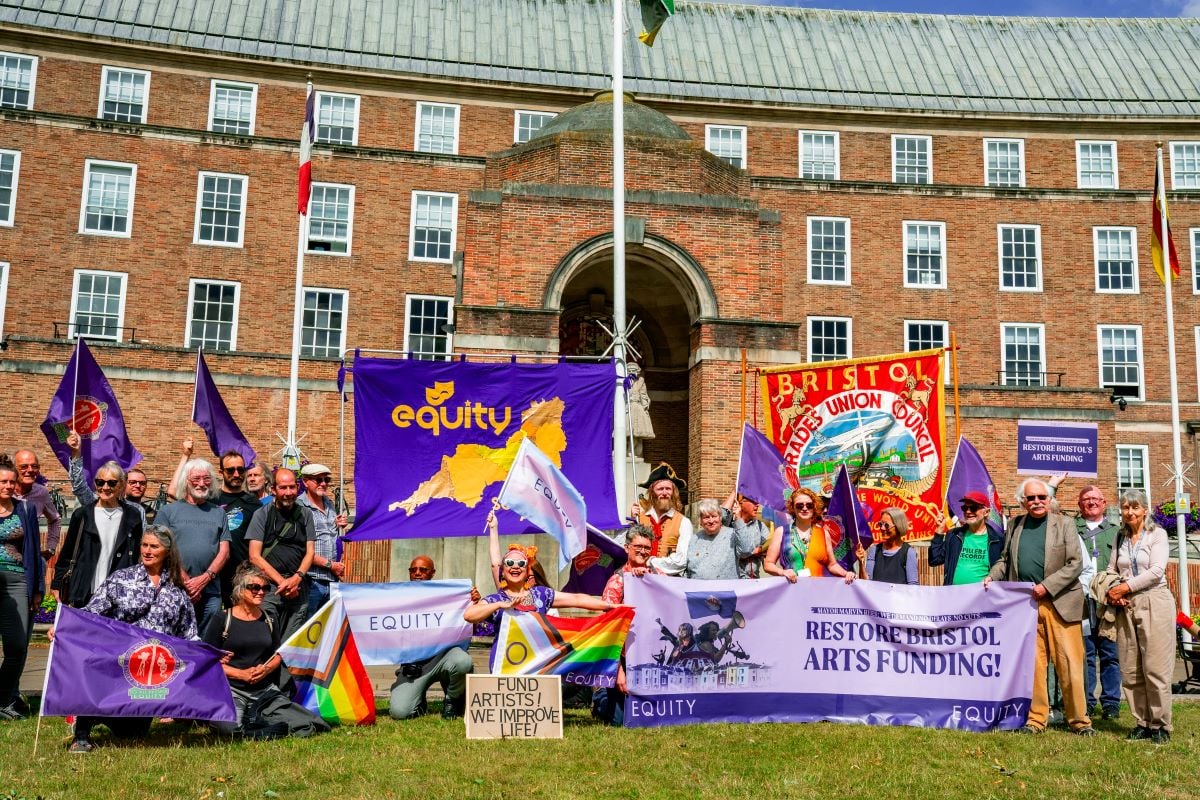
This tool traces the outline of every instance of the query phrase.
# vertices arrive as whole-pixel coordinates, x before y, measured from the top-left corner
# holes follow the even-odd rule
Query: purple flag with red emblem
[[[748,423],[744,423],[741,442],[736,487],[738,492],[760,504],[763,509],[763,516],[776,525],[788,521],[784,492],[789,488],[785,477],[786,465],[782,454],[764,435]]]
[[[84,471],[89,483],[99,467],[107,461],[115,461],[126,471],[142,460],[142,456],[129,439],[121,411],[112,388],[81,336],[64,373],[41,428],[52,450],[65,469],[69,466],[70,450],[66,440],[73,429],[81,438],[80,448]]]
[[[872,544],[873,535],[862,505],[857,496],[846,467],[843,463],[838,468],[832,494],[828,501],[822,524],[828,532],[835,556],[843,568],[852,570],[857,559],[857,551],[860,546],[865,549]]]
[[[61,605],[47,668],[42,716],[174,717],[212,721],[235,722],[236,716],[232,694],[221,666],[222,651],[202,642],[181,639]]]
[[[572,560],[569,570],[569,577],[562,590],[568,592],[573,592],[600,596],[613,573],[623,567],[627,560],[627,553],[617,542],[603,533],[588,526],[585,549]]]
[[[226,452],[235,451],[241,454],[247,469],[255,464],[256,454],[230,413],[217,388],[201,352],[198,350],[195,380],[194,402],[192,416],[193,422],[203,429],[213,452],[218,458]]]

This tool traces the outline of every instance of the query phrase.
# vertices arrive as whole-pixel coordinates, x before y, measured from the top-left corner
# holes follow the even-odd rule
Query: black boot
[[[465,696],[454,699],[446,697],[443,702],[441,715],[443,719],[450,720],[462,717],[465,711]]]

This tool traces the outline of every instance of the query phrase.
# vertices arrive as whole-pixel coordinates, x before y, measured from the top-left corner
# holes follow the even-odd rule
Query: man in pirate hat
[[[678,550],[686,552],[693,532],[692,523],[682,512],[682,496],[687,488],[686,482],[679,478],[671,466],[665,462],[661,462],[640,486],[648,491],[642,499],[633,505],[631,516],[634,521],[648,528],[654,533],[651,557],[665,557]]]

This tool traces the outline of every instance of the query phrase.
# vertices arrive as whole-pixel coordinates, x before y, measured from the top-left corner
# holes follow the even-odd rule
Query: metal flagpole
[[[73,380],[73,389],[72,402],[70,412],[71,416],[70,419],[71,431],[76,433],[76,409],[78,390],[78,384],[80,368],[82,338],[76,331],[76,351],[74,360],[75,368]],[[81,442],[81,453],[82,451],[82,440]]]
[[[1170,383],[1171,424],[1174,473],[1174,499],[1176,514],[1176,532],[1178,543],[1178,577],[1179,601],[1184,614],[1190,614],[1190,591],[1187,567],[1187,544],[1184,505],[1184,494],[1179,407],[1178,394],[1172,283],[1171,244],[1166,198],[1166,177],[1163,167],[1162,142],[1157,142],[1156,169],[1159,177],[1156,201],[1159,207],[1161,234],[1161,259],[1165,289],[1166,317]]]
[[[284,451],[282,455],[282,465],[292,470],[300,466],[299,452],[296,429],[298,379],[303,309],[303,282],[304,258],[307,229],[307,213],[299,213],[297,249],[297,262],[295,278],[292,342],[288,405],[288,420]],[[306,105],[313,92],[313,85],[311,81],[307,82]]]
[[[198,346],[197,359],[194,378],[193,400],[192,413],[192,419],[194,422],[195,416],[196,406],[198,391],[198,380],[200,372],[200,365],[202,350],[202,343]]]
[[[626,420],[627,409],[625,336],[626,332],[625,227],[623,99],[623,0],[613,0],[612,91],[613,95],[613,235],[614,355],[617,368],[616,395],[614,414],[614,477],[618,509],[623,513],[627,507]]]

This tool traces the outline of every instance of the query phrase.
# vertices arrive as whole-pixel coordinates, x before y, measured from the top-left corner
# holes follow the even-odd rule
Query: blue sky
[[[1011,0],[1005,3],[989,3],[982,0],[717,0],[765,5],[798,6],[821,8],[948,14],[983,14],[1017,16],[1127,17],[1163,17],[1200,16],[1200,0]]]

